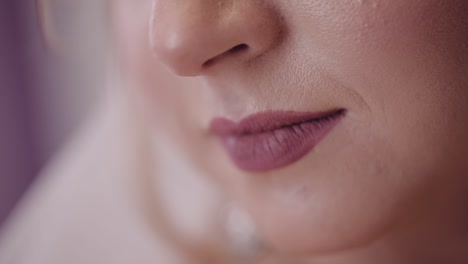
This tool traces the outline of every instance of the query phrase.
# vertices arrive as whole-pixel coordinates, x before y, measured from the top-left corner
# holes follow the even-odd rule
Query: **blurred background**
[[[97,0],[75,1],[71,0],[52,0],[53,6],[51,20],[60,27],[53,26],[58,35],[62,35],[66,43],[74,43],[73,47],[62,53],[50,48],[43,40],[37,14],[37,6],[35,0],[0,0],[0,229],[15,206],[25,192],[37,178],[40,172],[80,126],[81,122],[91,114],[104,86],[105,65],[106,61],[103,50],[105,40],[102,3]]]

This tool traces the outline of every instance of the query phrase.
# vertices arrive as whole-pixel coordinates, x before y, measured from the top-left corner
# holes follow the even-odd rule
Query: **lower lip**
[[[237,167],[242,170],[252,172],[264,172],[288,166],[296,162],[308,154],[335,127],[344,116],[344,109],[327,114],[318,115],[316,114],[310,114],[311,118],[307,118],[307,113],[285,112],[273,112],[264,114],[260,117],[247,118],[248,122],[237,124],[231,121],[224,119],[217,119],[213,121],[211,126],[212,130],[221,140],[222,144]],[[257,123],[264,124],[273,123],[277,127],[270,129],[261,129]],[[302,116],[302,120],[291,122],[287,125],[288,115],[291,115],[291,120],[297,119],[297,116]],[[274,117],[280,117],[279,120]]]

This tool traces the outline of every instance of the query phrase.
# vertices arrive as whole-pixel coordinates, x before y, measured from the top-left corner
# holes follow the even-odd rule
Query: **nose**
[[[273,7],[267,5],[267,1],[235,0],[158,0],[154,2],[150,33],[150,40],[153,53],[164,65],[176,74],[182,76],[196,76],[201,75],[210,68],[237,63],[247,62],[265,53],[279,42],[281,34],[281,19]]]

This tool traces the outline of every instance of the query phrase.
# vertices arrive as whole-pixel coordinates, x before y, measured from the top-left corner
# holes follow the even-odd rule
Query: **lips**
[[[335,127],[345,114],[345,110],[340,109],[318,113],[310,113],[286,111],[270,111],[252,115],[244,119],[237,123],[233,121],[223,118],[214,119],[211,124],[211,132],[220,138],[222,144],[237,167],[242,170],[254,172],[262,172],[285,167],[294,163],[302,158],[306,155]]]

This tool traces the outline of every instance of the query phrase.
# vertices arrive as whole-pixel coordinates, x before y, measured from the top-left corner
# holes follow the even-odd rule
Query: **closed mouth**
[[[237,167],[242,170],[256,172],[266,171],[276,169],[287,166],[299,160],[312,150],[333,128],[344,116],[346,112],[344,109],[340,109],[325,112],[315,113],[284,111],[271,111],[255,114],[244,119],[237,123],[228,119],[220,118],[214,119],[211,124],[211,132],[221,139],[222,144]]]

